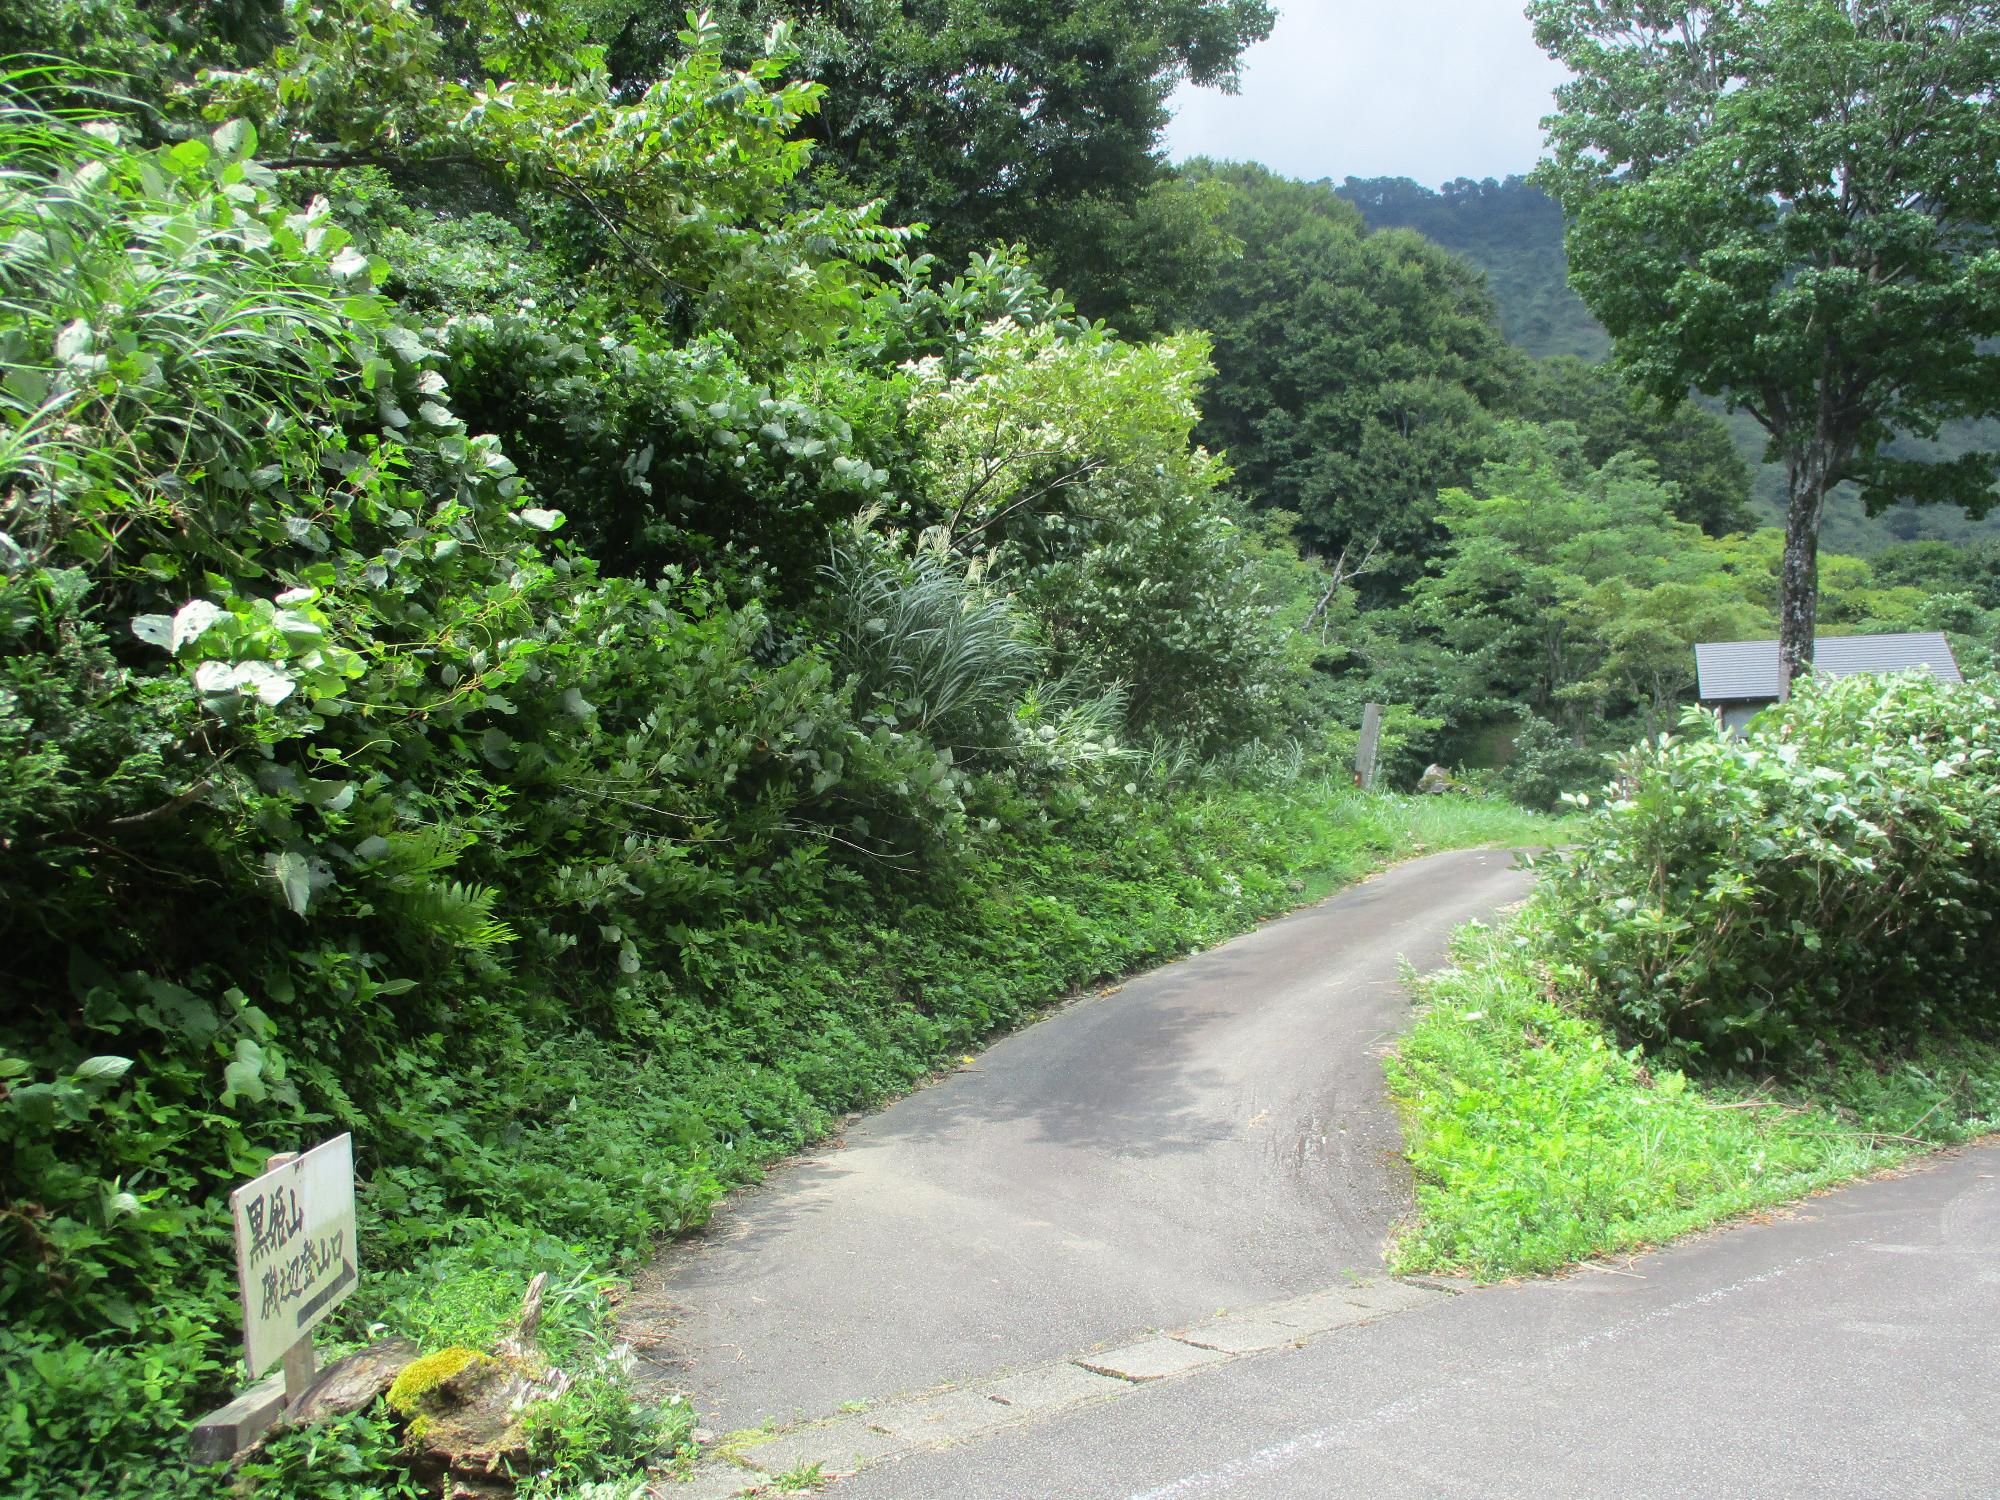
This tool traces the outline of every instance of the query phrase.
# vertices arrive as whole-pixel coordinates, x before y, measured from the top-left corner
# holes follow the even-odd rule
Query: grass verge
[[[1459,1272],[1486,1279],[1550,1271],[1588,1257],[1649,1246],[2000,1127],[2000,1045],[1989,1039],[1937,1036],[1894,1053],[1829,1048],[1814,1071],[1781,1087],[1747,1078],[1702,1080],[1649,1063],[1637,1049],[1622,1050],[1597,1020],[1569,1004],[1520,923],[1493,929],[1474,922],[1457,934],[1452,967],[1422,982],[1422,1012],[1389,1064],[1390,1089],[1401,1113],[1416,1181],[1416,1216],[1395,1242],[1393,1261],[1399,1271]]]

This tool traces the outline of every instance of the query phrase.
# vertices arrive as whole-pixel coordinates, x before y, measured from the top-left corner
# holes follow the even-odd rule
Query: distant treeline
[[[1567,283],[1561,207],[1524,177],[1512,174],[1503,180],[1458,178],[1434,191],[1407,178],[1347,178],[1333,191],[1358,208],[1372,229],[1406,228],[1466,257],[1485,271],[1506,339],[1537,358],[1568,355],[1595,361],[1609,356],[1609,339]],[[1823,540],[1831,549],[1870,555],[1892,542],[2000,537],[2000,518],[1973,522],[1954,506],[1920,507],[1909,503],[1871,519],[1848,495],[1828,510]],[[1747,413],[1725,413],[1718,401],[1701,404],[1723,417],[1743,458],[1756,466],[1752,494],[1760,522],[1771,523],[1782,513],[1782,475],[1761,463],[1764,435]],[[2000,444],[2000,425],[1963,424],[1947,430],[1929,449],[1944,457]]]

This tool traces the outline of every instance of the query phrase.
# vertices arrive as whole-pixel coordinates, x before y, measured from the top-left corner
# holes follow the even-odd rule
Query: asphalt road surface
[[[1989,1143],[1908,1173],[1808,1201],[1788,1220],[1720,1231],[1620,1267],[1444,1298],[1294,1347],[1234,1360],[965,1444],[886,1460],[833,1487],[838,1500],[1591,1500],[1890,1500],[1991,1500],[2000,1494],[2000,1147]]]
[[[1530,880],[1508,852],[1470,851],[1415,860],[1218,948],[1078,1002],[991,1047],[969,1067],[850,1128],[844,1143],[776,1171],[643,1283],[628,1330],[670,1381],[690,1389],[707,1423],[720,1431],[829,1415],[844,1406],[1070,1356],[1075,1351],[1324,1288],[1352,1276],[1380,1277],[1385,1234],[1410,1201],[1396,1125],[1384,1099],[1380,1054],[1408,1018],[1403,968],[1439,965],[1453,927],[1526,895]]]

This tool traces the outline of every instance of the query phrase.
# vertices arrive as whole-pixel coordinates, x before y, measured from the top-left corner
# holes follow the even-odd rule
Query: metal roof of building
[[[1936,632],[1823,637],[1815,639],[1814,672],[1833,678],[1863,673],[1887,673],[1926,668],[1942,681],[1957,682],[1963,679],[1944,634]],[[1777,699],[1779,692],[1778,642],[1771,640],[1696,644],[1699,698],[1705,703]]]

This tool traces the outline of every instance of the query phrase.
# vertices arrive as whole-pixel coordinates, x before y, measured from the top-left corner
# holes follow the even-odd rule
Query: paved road
[[[830,1414],[841,1406],[1036,1363],[1214,1314],[1323,1288],[1349,1274],[1380,1275],[1383,1236],[1409,1200],[1394,1122],[1384,1102],[1379,1053],[1407,1017],[1401,965],[1435,966],[1453,926],[1525,895],[1529,881],[1505,852],[1460,852],[1414,861],[1221,947],[1076,1004],[990,1048],[973,1066],[853,1127],[843,1145],[777,1171],[759,1190],[739,1196],[707,1233],[681,1247],[637,1300],[674,1309],[664,1334],[672,1377],[718,1430]],[[657,1314],[627,1321],[650,1358],[662,1358]]]
[[[1990,1144],[1911,1173],[1808,1202],[1795,1219],[1721,1232],[1636,1261],[1626,1274],[1598,1272],[1445,1298],[1304,1345],[1221,1364],[962,1446],[887,1461],[835,1486],[837,1500],[1526,1500],[1707,1500],[1994,1499],[2000,1487],[2000,1150]]]

